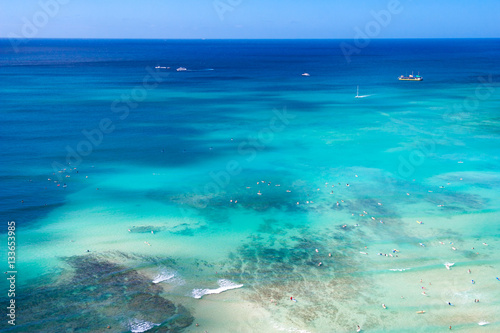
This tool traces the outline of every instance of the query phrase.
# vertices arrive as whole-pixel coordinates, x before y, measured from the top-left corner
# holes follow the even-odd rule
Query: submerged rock
[[[19,306],[17,313],[18,322],[16,326],[24,331],[49,332],[63,332],[68,331],[91,332],[109,331],[108,326],[114,331],[139,331],[143,330],[149,332],[176,332],[192,324],[194,319],[186,308],[160,296],[162,288],[155,284],[135,270],[112,262],[96,255],[70,257],[65,260],[73,270],[71,277],[52,284],[20,292],[17,298]],[[131,323],[140,323],[135,325],[136,329],[132,328]]]

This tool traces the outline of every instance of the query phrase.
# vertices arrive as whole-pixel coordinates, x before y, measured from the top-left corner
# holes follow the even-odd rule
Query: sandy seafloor
[[[498,43],[492,40],[463,40],[449,45],[419,40],[426,54],[417,52],[404,41],[377,41],[347,64],[335,41],[208,41],[144,42],[34,41],[18,54],[4,53],[0,72],[3,92],[1,189],[3,221],[16,220],[18,325],[13,329],[3,322],[1,328],[16,331],[115,331],[256,332],[353,332],[359,324],[365,332],[439,332],[443,331],[500,332],[500,255],[499,90]],[[111,106],[124,94],[131,94],[150,71],[146,68],[159,65],[172,68],[154,69],[162,80],[157,87],[149,89],[125,117]],[[68,147],[76,149],[88,140],[81,130],[92,130],[105,117],[115,126],[82,160],[68,159]],[[424,82],[399,82],[396,77],[411,68],[421,69]],[[354,99],[357,84],[364,98]],[[185,72],[174,71],[179,65],[190,69]]]

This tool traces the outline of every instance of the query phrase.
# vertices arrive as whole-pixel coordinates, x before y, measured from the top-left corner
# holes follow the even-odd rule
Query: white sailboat
[[[359,95],[359,86],[357,86],[357,93],[355,97],[356,98],[364,98],[372,95]]]

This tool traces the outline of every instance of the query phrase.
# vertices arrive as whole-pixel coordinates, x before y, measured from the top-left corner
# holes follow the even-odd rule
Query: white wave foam
[[[219,279],[218,282],[219,288],[215,289],[194,289],[191,294],[191,296],[198,299],[203,297],[204,295],[213,294],[218,294],[228,290],[235,289],[243,287],[243,284],[237,284],[229,280],[225,279]]]
[[[160,324],[156,324],[151,322],[139,320],[137,319],[132,319],[134,320],[130,320],[128,325],[131,332],[138,333],[145,332],[156,326],[160,326]]]
[[[450,270],[450,269],[454,264],[455,263],[450,263],[448,262],[444,264],[447,269]]]
[[[483,326],[490,324],[490,323],[486,321],[482,321],[478,323],[478,325]]]
[[[409,270],[412,268],[403,268],[399,269],[388,269],[391,271],[401,271],[399,272]]]
[[[177,272],[177,271],[164,268],[160,270],[160,273],[151,281],[156,284],[162,282],[164,282],[172,284],[182,285],[186,282],[181,278],[180,278]]]
[[[154,278],[152,282],[156,284],[165,281],[167,281],[175,277],[175,273],[162,273],[164,272],[160,273]]]

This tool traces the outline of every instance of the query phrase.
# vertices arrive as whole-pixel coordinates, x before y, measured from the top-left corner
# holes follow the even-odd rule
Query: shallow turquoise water
[[[59,329],[94,331],[111,324],[114,331],[135,330],[137,322],[174,323],[188,331],[247,332],[348,332],[360,325],[367,331],[439,331],[449,326],[466,331],[498,328],[500,257],[496,251],[499,245],[498,163],[499,153],[498,40],[374,41],[348,64],[338,48],[339,41],[32,41],[16,55],[3,40],[1,61],[2,116],[1,213],[4,221],[17,220],[18,300],[31,310],[19,310],[19,331],[53,331]],[[399,82],[396,77],[414,69],[424,76],[424,82]],[[244,285],[240,287],[194,299],[193,291]],[[164,298],[176,303],[173,312],[154,312]],[[100,135],[96,130],[103,119],[114,129]],[[160,83],[152,89],[140,89],[145,78],[152,84],[155,76]],[[92,315],[104,308],[95,323],[85,320],[81,313]],[[41,310],[58,305],[61,309],[48,314]],[[354,99],[357,85],[364,98]],[[476,324],[483,320],[491,323],[485,328]],[[140,303],[137,295],[150,295]],[[175,72],[180,65],[189,71]],[[40,325],[40,315],[49,319]],[[444,264],[455,263],[448,271]]]

